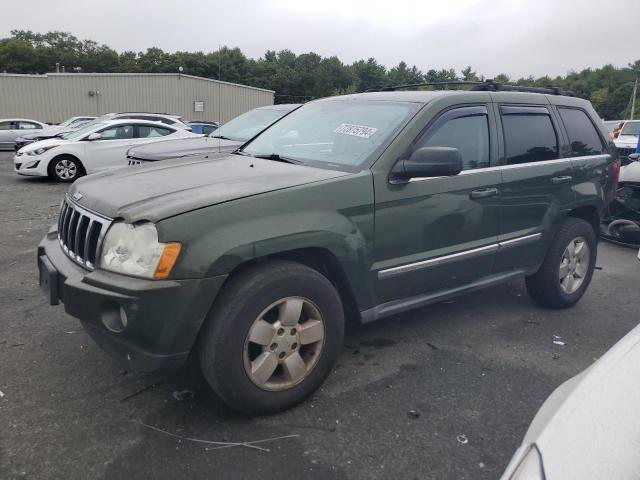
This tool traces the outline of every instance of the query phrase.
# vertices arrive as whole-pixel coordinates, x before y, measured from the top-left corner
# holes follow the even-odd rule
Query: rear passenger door
[[[570,158],[561,158],[562,132],[550,105],[510,104],[497,103],[495,107],[502,140],[501,144],[502,184],[501,194],[499,248],[496,261],[496,272],[529,267],[538,264],[543,258],[543,235],[550,230],[554,219],[570,210],[574,201],[572,162]]]

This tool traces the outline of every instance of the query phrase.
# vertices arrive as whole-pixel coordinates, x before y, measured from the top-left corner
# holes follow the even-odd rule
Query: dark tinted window
[[[203,125],[202,128],[202,133],[204,133],[206,135],[210,134],[212,132],[218,128],[217,126],[213,125]]]
[[[544,113],[538,114],[533,112],[533,107],[530,113],[521,113],[507,114],[503,111],[501,115],[504,135],[507,164],[516,164],[556,159],[559,158],[557,137],[549,115]],[[547,112],[547,109],[538,109],[542,112]]]
[[[6,121],[4,122],[0,122],[0,130],[10,130],[15,128],[15,124],[12,123],[14,122]]]
[[[453,118],[442,123],[434,125],[418,143],[416,148],[427,147],[449,147],[459,149],[463,162],[463,170],[489,167],[489,136],[487,114]]]
[[[559,112],[567,132],[571,148],[571,156],[582,156],[602,154],[604,149],[601,139],[596,130],[593,124],[585,112],[577,109],[563,108],[559,108]]]

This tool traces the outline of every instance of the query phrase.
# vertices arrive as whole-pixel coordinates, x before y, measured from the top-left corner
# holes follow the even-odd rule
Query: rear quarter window
[[[604,147],[601,138],[592,122],[588,116],[584,111],[573,108],[558,107],[559,113],[568,135],[571,149],[570,157],[581,156],[598,155],[604,153]]]

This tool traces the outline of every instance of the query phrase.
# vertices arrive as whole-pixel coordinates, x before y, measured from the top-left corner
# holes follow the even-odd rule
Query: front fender
[[[244,263],[256,259],[300,249],[319,248],[330,252],[338,261],[354,293],[359,307],[368,308],[372,302],[370,267],[372,263],[374,206],[371,175],[368,170],[360,173],[231,201],[169,218],[158,223],[159,234],[161,241],[180,241],[184,248],[171,276],[177,278],[190,278],[209,277],[228,274]]]

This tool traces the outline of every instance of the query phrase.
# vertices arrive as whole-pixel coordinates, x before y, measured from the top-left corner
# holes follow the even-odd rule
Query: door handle
[[[561,176],[557,177],[553,177],[550,182],[554,185],[557,185],[566,183],[570,183],[572,180],[572,176]]]
[[[470,198],[473,199],[477,199],[490,197],[498,195],[499,192],[497,188],[484,188],[486,189],[473,190],[470,194]]]

